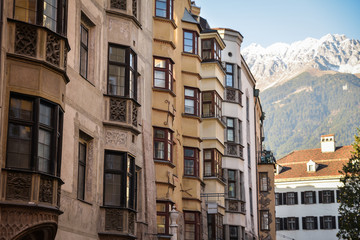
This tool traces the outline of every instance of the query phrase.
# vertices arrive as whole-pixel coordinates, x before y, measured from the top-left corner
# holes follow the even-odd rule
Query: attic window
[[[313,165],[309,165],[308,170],[309,171],[311,172],[315,171],[315,166]]]
[[[307,171],[310,172],[316,172],[316,166],[317,164],[311,160],[309,160],[309,162],[307,164]]]

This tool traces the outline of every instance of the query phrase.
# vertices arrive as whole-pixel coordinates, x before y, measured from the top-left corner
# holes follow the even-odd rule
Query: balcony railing
[[[127,236],[128,237],[135,238],[136,232],[136,212],[128,209],[115,208],[107,207],[101,207],[100,211],[101,219],[104,219],[101,222],[100,232],[99,233],[100,239],[119,239],[115,237],[123,237]]]
[[[246,203],[244,201],[236,199],[226,199],[226,210],[230,212],[235,212],[244,213],[245,215],[246,211]]]
[[[271,151],[264,150],[260,152],[260,163],[276,163],[276,160]]]
[[[233,88],[229,87],[226,87],[225,94],[225,101],[227,101],[240,104],[242,107],[242,95],[243,93],[238,89]]]
[[[228,143],[225,143],[226,148],[225,155],[234,157],[238,157],[243,158],[243,146],[240,144],[235,143],[231,143],[227,142]]]

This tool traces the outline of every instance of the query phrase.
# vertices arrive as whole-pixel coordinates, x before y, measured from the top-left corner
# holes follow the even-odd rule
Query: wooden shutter
[[[336,229],[336,223],[335,216],[332,216],[332,229]]]
[[[283,204],[283,200],[282,197],[283,199],[283,194],[281,193],[279,193],[279,205],[282,205]]]
[[[298,204],[298,193],[296,192],[294,192],[295,204]]]
[[[313,217],[314,223],[314,229],[318,229],[318,224],[317,217]]]
[[[316,191],[313,191],[313,202],[315,205],[316,201]]]
[[[283,222],[284,230],[287,230],[288,229],[287,222],[287,218],[283,218]]]
[[[320,217],[320,229],[324,229],[323,222],[324,218],[322,217]]]
[[[299,218],[295,218],[295,229],[298,230],[299,230]]]
[[[319,203],[322,203],[322,198],[323,192],[321,191],[319,191]]]
[[[340,230],[341,220],[341,216],[338,216],[338,227]]]
[[[335,201],[334,191],[332,190],[330,191],[331,195],[330,193],[331,198],[330,202],[332,203],[336,202]]]
[[[301,204],[305,204],[305,192],[301,192]]]
[[[336,190],[336,200],[339,204],[340,200],[340,190]]]
[[[302,217],[302,227],[303,229],[307,229],[306,222],[306,217]],[[303,191],[302,194],[303,196]]]
[[[283,194],[283,205],[287,205],[287,193],[283,193],[282,196]]]
[[[284,224],[283,226],[284,223],[283,218],[279,218],[280,220],[280,229],[278,230],[284,230]]]

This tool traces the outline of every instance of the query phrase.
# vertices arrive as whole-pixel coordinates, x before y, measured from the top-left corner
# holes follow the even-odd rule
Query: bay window
[[[203,92],[202,93],[202,117],[206,118],[207,117],[214,117],[221,118],[222,114],[222,100],[219,95],[216,91],[205,91]]]
[[[196,212],[194,212],[184,211],[184,215],[185,231],[185,240],[198,240],[202,239],[200,237],[200,217],[201,217],[200,213]]]
[[[228,198],[236,198],[236,171],[234,170],[228,170]]]
[[[169,129],[159,128],[154,128],[154,159],[157,160],[163,160],[167,161],[172,162],[172,148],[173,144],[172,137],[172,133]]]
[[[268,176],[267,172],[261,172],[259,173],[260,183],[260,191],[263,192],[267,192],[268,190]]]
[[[183,49],[185,53],[198,54],[198,36],[197,32],[194,31],[184,30],[184,39],[183,44],[184,48]]]
[[[133,50],[129,47],[111,44],[109,45],[108,66],[108,94],[111,95],[136,99],[137,95],[137,56]]]
[[[163,234],[167,235],[170,234],[169,231],[169,219],[171,208],[171,203],[166,201],[157,201],[156,205],[157,217],[157,233],[159,234]]]
[[[221,61],[221,49],[217,41],[213,38],[211,39],[203,39],[202,42],[202,59],[206,61],[207,60],[216,60]]]
[[[14,0],[14,19],[38,25],[43,26],[57,33],[65,35],[66,31],[66,0]]]
[[[107,150],[105,151],[104,172],[104,205],[107,206],[121,207],[133,209],[135,210],[136,204],[136,183],[135,164],[135,160],[132,156],[125,152],[111,151]]]
[[[11,94],[10,101],[7,147],[6,168],[22,169],[41,172],[58,176],[60,175],[61,150],[62,136],[62,130],[63,112],[59,106],[41,98],[15,94]]]
[[[155,15],[156,17],[160,17],[172,20],[173,18],[173,0],[156,0],[155,5]]]
[[[204,176],[206,177],[213,176],[217,177],[222,178],[222,156],[220,152],[218,150],[214,149],[204,149]]]
[[[172,59],[164,58],[160,58],[156,57],[155,59],[154,57],[154,87],[158,88],[167,89],[172,91],[173,89],[173,64],[171,60]]]
[[[227,128],[227,141],[230,142],[235,142],[235,130],[234,119],[232,118],[227,118],[226,124]]]
[[[228,63],[226,65],[225,71],[226,69],[226,86],[229,87],[234,87],[234,76],[233,65]]]

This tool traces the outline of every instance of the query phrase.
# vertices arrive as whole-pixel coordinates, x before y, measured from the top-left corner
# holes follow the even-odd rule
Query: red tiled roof
[[[304,150],[294,151],[281,159],[277,160],[277,164],[281,165],[283,168],[280,174],[276,175],[274,179],[280,180],[300,178],[315,178],[320,177],[341,176],[338,171],[342,169],[343,164],[346,164],[351,156],[354,150],[352,146],[344,146],[342,147],[337,147],[335,152],[322,153],[320,148],[318,149],[310,149]],[[307,172],[307,163],[311,160],[318,164],[317,172]]]

